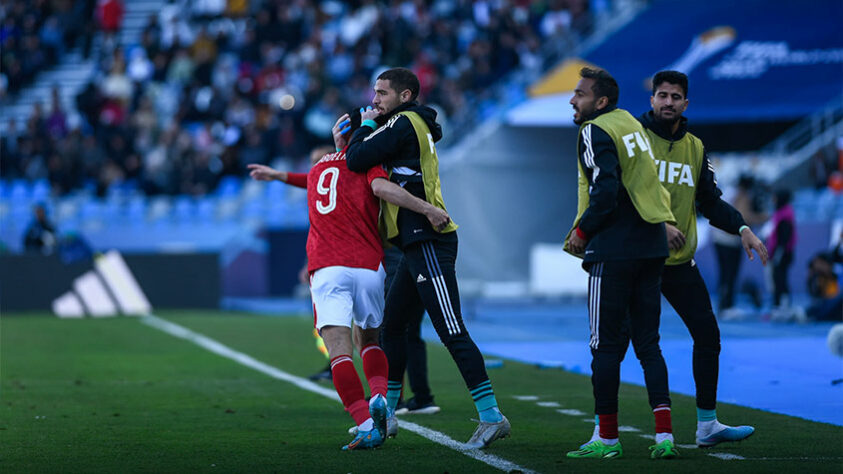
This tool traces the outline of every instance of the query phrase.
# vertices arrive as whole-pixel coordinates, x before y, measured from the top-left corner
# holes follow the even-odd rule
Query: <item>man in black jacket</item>
[[[753,434],[754,428],[750,426],[733,427],[721,424],[716,418],[716,400],[720,347],[720,333],[707,288],[693,258],[697,247],[697,231],[696,212],[701,212],[712,225],[726,232],[740,236],[742,245],[749,258],[753,259],[752,250],[757,252],[763,264],[767,264],[767,249],[746,224],[738,211],[720,198],[722,192],[718,189],[713,167],[705,151],[701,140],[687,131],[687,119],[681,115],[687,107],[688,80],[686,75],[677,71],[661,71],[654,76],[651,102],[652,110],[642,115],[639,120],[646,129],[657,163],[661,183],[670,194],[670,203],[679,231],[669,243],[670,253],[662,273],[662,293],[684,322],[693,338],[693,370],[696,387],[696,398],[698,419],[696,441],[700,447],[709,447],[725,441],[740,441]]]
[[[482,448],[510,434],[510,424],[500,411],[486,371],[482,355],[470,336],[462,320],[455,268],[458,241],[455,222],[435,230],[423,215],[382,203],[383,224],[390,242],[403,250],[403,256],[387,295],[384,313],[384,347],[389,363],[388,401],[390,414],[394,412],[399,398],[407,359],[406,351],[408,322],[427,310],[436,331],[456,363],[471,394],[479,414],[480,423],[467,444],[471,447]],[[352,136],[346,154],[349,169],[358,173],[382,164],[389,171],[390,179],[414,195],[444,210],[438,170],[438,158],[434,143],[441,139],[442,133],[434,110],[416,102],[419,90],[419,80],[409,69],[395,68],[386,71],[377,78],[374,88],[373,109],[362,111],[362,125]]]
[[[655,445],[650,448],[652,459],[672,458],[677,455],[673,441],[667,370],[659,345],[660,276],[668,250],[664,222],[675,222],[669,207],[670,197],[659,183],[651,149],[642,126],[627,112],[616,107],[619,94],[617,83],[607,71],[583,68],[571,102],[575,111],[574,120],[580,127],[577,148],[579,176],[578,183],[578,214],[566,240],[565,249],[583,259],[583,266],[589,273],[588,310],[591,333],[592,381],[599,432],[578,450],[567,453],[570,458],[615,458],[624,455],[618,436],[618,393],[620,381],[620,366],[631,340],[644,372],[649,401],[655,420]]]

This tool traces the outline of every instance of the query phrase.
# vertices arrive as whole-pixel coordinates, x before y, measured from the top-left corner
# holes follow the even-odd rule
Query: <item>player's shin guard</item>
[[[352,361],[351,357],[347,355],[341,355],[331,359],[331,367],[334,385],[343,403],[343,405],[352,417],[357,425],[360,425],[370,417],[368,404],[365,400],[363,388]]]
[[[370,389],[371,395],[387,395],[388,362],[384,352],[377,344],[372,344],[363,348],[360,353],[363,361],[363,367]]]

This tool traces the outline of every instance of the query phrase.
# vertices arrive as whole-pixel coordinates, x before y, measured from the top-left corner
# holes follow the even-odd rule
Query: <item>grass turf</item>
[[[60,320],[48,315],[4,315],[0,321],[0,469],[4,472],[409,472],[499,472],[489,466],[407,431],[372,452],[341,452],[340,447],[351,439],[346,430],[353,422],[337,402],[274,379],[150,327],[133,318]],[[634,433],[620,433],[626,457],[612,461],[566,459],[564,455],[591,436],[590,415],[573,416],[557,413],[557,408],[592,413],[591,385],[588,377],[506,361],[503,368],[489,370],[499,403],[513,424],[513,437],[496,443],[486,451],[537,472],[776,472],[799,469],[814,472],[842,472],[843,463],[843,428],[721,403],[717,412],[723,423],[756,425],[757,433],[746,442],[705,450],[680,448],[681,458],[670,461],[651,461],[647,457],[650,441]],[[306,376],[324,367],[325,360],[315,351],[308,318],[272,318],[220,312],[161,312],[162,316],[293,375]],[[469,419],[477,415],[456,368],[443,346],[428,345],[431,387],[443,412],[434,416],[415,415],[405,418],[461,441],[467,440],[476,425]],[[653,422],[643,387],[621,386],[619,423],[651,433]],[[693,398],[673,394],[674,433],[678,444],[694,444],[695,411]],[[530,394],[545,402],[557,402],[560,407],[545,407],[513,397]],[[722,460],[710,453],[740,455],[746,460]]]

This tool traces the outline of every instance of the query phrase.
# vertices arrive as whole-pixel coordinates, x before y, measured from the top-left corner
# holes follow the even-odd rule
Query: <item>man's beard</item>
[[[666,126],[672,126],[676,124],[681,118],[681,114],[678,114],[675,109],[671,111],[675,114],[672,118],[665,118],[663,114],[654,114],[656,121]]]

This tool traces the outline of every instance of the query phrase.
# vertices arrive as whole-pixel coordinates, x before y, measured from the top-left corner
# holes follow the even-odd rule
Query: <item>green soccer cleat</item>
[[[571,451],[567,453],[567,458],[602,458],[606,459],[613,458],[620,458],[624,454],[620,442],[610,446],[605,444],[599,439],[581,446],[577,451]]]
[[[651,451],[650,456],[651,459],[672,459],[679,456],[679,454],[674,445],[673,441],[667,439],[659,443],[649,447],[650,451]]]

